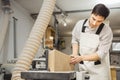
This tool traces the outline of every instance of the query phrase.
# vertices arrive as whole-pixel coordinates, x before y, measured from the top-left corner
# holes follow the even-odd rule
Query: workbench
[[[28,71],[24,72],[21,72],[21,78],[25,79],[26,80],[74,80],[76,75],[75,76],[75,72],[73,71],[67,71],[61,72],[63,71],[59,72],[55,72],[43,71]]]

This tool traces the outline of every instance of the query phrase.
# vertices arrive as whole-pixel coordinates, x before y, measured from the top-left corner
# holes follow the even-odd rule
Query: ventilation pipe
[[[25,45],[19,58],[18,57],[18,62],[17,60],[14,70],[13,68],[12,76],[12,80],[23,80],[25,79],[21,79],[21,72],[26,71],[28,71],[30,68],[30,66],[39,48],[40,44],[41,41],[47,27],[51,17],[52,13],[54,9],[55,4],[55,0],[44,0],[43,5],[39,13],[35,23],[32,29],[28,39]]]

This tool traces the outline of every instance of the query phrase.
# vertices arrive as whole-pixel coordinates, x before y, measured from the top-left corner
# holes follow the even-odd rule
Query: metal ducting
[[[16,63],[14,70],[13,68],[12,76],[12,80],[24,80],[22,79],[21,78],[21,72],[24,71],[28,71],[33,60],[39,48],[40,44],[41,41],[48,25],[53,11],[54,9],[55,4],[55,0],[44,0],[43,5],[39,13],[35,23],[30,34],[28,39],[25,45],[19,58],[17,62]]]

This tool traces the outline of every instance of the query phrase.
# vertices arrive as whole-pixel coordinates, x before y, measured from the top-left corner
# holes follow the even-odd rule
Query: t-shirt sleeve
[[[74,43],[78,44],[79,42],[81,30],[80,27],[80,22],[77,22],[77,23],[73,29],[72,34],[72,43]]]
[[[102,31],[103,35],[100,39],[100,44],[99,44],[97,53],[98,55],[101,59],[105,57],[107,54],[108,52],[109,54],[109,49],[110,49],[113,37],[113,33],[112,33],[111,29],[106,29]],[[106,30],[107,30],[107,31],[106,32]]]

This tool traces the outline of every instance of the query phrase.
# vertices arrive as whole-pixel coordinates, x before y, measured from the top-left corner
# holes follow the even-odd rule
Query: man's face
[[[104,19],[105,21],[104,17],[94,14],[91,14],[89,22],[90,27],[93,28],[98,27],[102,22],[103,24]]]

